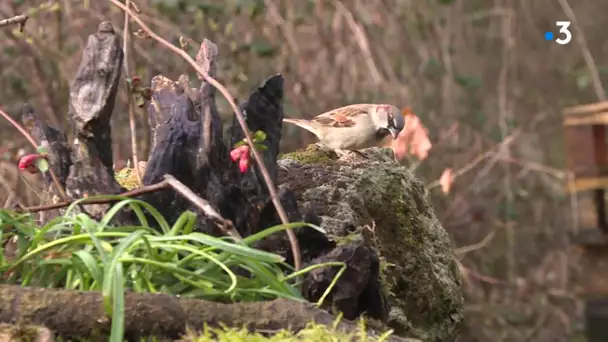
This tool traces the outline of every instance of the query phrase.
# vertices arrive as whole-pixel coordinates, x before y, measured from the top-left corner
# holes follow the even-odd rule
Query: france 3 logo
[[[546,41],[554,41],[559,44],[563,45],[568,44],[572,38],[572,34],[569,28],[572,22],[568,21],[556,21],[556,25],[559,29],[557,36],[551,31],[545,32],[544,36]]]

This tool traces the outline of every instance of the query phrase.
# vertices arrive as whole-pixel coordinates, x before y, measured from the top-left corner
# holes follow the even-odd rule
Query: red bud
[[[241,158],[242,158],[243,154],[249,154],[249,146],[247,145],[243,145],[234,149],[230,152],[230,156],[233,162],[235,162]]]
[[[238,149],[233,149],[230,153],[231,160],[234,162],[235,162],[241,157],[242,153],[242,151]]]
[[[239,169],[241,173],[245,173],[249,167],[250,163],[250,159],[248,154],[242,156],[239,162]]]
[[[18,168],[22,171],[26,171],[32,174],[40,173],[39,172],[39,170],[36,164],[36,161],[41,158],[45,158],[45,156],[40,154],[28,154],[20,158],[18,164]]]

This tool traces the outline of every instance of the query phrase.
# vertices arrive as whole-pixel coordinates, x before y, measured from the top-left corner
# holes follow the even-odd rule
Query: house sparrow
[[[283,121],[294,124],[315,134],[319,140],[320,144],[332,149],[342,155],[345,151],[353,151],[381,145],[384,138],[390,135],[395,140],[404,126],[404,119],[399,109],[391,105],[383,104],[354,104],[335,109],[316,116],[310,120],[302,119],[283,119]]]

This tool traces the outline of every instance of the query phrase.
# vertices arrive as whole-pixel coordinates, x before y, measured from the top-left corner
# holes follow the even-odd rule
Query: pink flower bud
[[[243,145],[234,149],[230,152],[230,156],[233,162],[235,162],[241,158],[243,154],[248,154],[249,152],[249,146],[247,145]]]
[[[242,155],[242,151],[238,149],[233,149],[230,153],[231,160],[234,162],[236,162],[240,157]]]
[[[241,173],[245,173],[249,167],[250,163],[250,161],[249,154],[247,154],[242,156],[239,162],[239,169]]]
[[[44,156],[40,154],[27,154],[20,158],[18,164],[18,168],[22,171],[26,171],[32,174],[40,173],[39,172],[39,170],[36,164],[36,161],[41,158],[44,158]]]

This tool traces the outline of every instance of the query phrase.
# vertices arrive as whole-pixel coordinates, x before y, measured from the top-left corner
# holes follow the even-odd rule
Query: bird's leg
[[[343,158],[348,159],[350,157],[349,152],[348,150],[344,150],[336,149],[334,151],[340,160],[341,159]]]
[[[352,160],[356,159],[355,156],[362,157],[360,158],[366,159],[370,159],[366,155],[361,152],[357,150],[335,150],[335,151],[339,158],[343,158],[347,160]]]
[[[358,150],[353,150],[355,151],[351,151],[355,154],[359,156],[364,159],[370,159],[369,157],[362,152]]]

